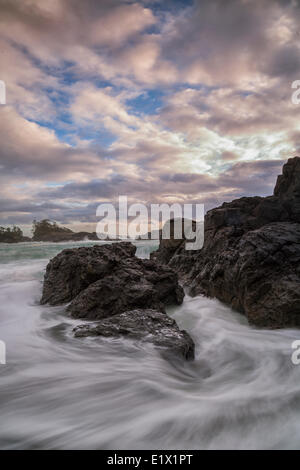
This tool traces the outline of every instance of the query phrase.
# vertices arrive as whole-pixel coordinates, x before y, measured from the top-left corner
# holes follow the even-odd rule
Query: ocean
[[[192,298],[187,295],[181,306],[169,308],[168,313],[194,338],[196,358],[191,363],[179,359],[168,361],[150,344],[117,339],[73,338],[72,328],[84,321],[73,320],[66,315],[64,307],[40,306],[39,301],[41,295],[44,270],[49,260],[64,248],[95,244],[95,242],[76,243],[28,243],[12,245],[0,244],[0,339],[6,343],[7,350],[6,365],[0,365],[0,449],[233,449],[300,449],[300,367],[291,363],[292,341],[300,339],[300,330],[282,330],[270,331],[250,327],[246,319],[218,301],[199,296]],[[156,242],[138,241],[137,255],[146,258],[157,247]]]

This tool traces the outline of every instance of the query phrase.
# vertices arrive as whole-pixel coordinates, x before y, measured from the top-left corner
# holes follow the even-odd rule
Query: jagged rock
[[[184,294],[182,289],[178,284],[177,274],[167,267],[158,265],[148,260],[141,260],[134,257],[122,261],[121,265],[110,275],[106,276],[91,284],[74,298],[68,308],[73,318],[99,319],[103,318],[136,308],[153,308],[164,312],[165,305],[176,304],[181,304],[183,300]]]
[[[189,290],[192,295],[203,294],[214,297],[230,305],[238,311],[245,313],[250,323],[260,326],[265,326],[273,328],[300,326],[300,224],[286,223],[281,222],[266,225],[256,230],[247,232],[241,237],[236,237],[226,229],[221,229],[211,243],[207,244],[194,266],[193,277]]]
[[[202,250],[187,252],[181,242],[166,264],[174,269],[189,288],[191,295],[202,294],[218,298],[239,311],[245,313],[251,323],[259,326],[277,328],[285,326],[300,326],[300,273],[299,268],[300,250],[300,157],[290,158],[283,168],[283,174],[278,177],[273,197],[246,197],[227,203],[215,209],[208,211],[205,217],[205,240]],[[164,253],[165,260],[169,257]]]
[[[101,246],[85,247],[64,250],[49,262],[46,271],[41,302],[56,305],[72,301],[67,310],[76,318],[98,319],[136,308],[154,308],[164,312],[165,305],[182,303],[184,295],[183,290],[178,283],[177,274],[168,267],[159,265],[152,261],[139,259],[135,255],[136,247],[128,242],[106,244]]]
[[[156,346],[170,353],[183,356],[186,359],[194,359],[194,343],[186,331],[179,329],[175,321],[162,312],[151,309],[136,310],[126,311],[122,313],[100,321],[92,325],[80,325],[74,329],[76,337],[96,336],[105,337],[125,337],[130,339],[153,343]]]
[[[288,213],[290,220],[296,222],[300,223],[300,157],[296,157],[290,160],[284,165],[283,170],[283,174],[278,177],[276,185],[274,191],[274,195],[280,199],[282,205]]]
[[[170,352],[182,355],[186,359],[194,358],[194,343],[185,331],[180,331],[175,321],[168,317],[165,311],[165,305],[182,303],[184,295],[183,289],[178,283],[178,278],[176,273],[168,267],[156,263],[150,260],[139,259],[135,255],[136,247],[127,242],[88,247],[84,247],[64,250],[49,262],[45,275],[43,291],[41,302],[56,305],[72,301],[66,309],[75,318],[82,318],[88,320],[98,320],[95,325],[85,324],[75,329],[75,336],[125,336],[129,338],[150,342]]]
[[[135,256],[136,247],[129,243],[124,242],[111,245],[98,245],[91,247],[83,247],[71,249],[65,249],[51,260],[48,264],[46,269],[46,273],[44,278],[43,291],[41,302],[42,304],[59,305],[73,300],[78,294],[92,283],[108,275],[120,264],[122,259]]]
[[[187,239],[185,235],[185,219],[171,219],[165,223],[163,229],[159,233],[160,244],[159,245],[159,249],[151,253],[150,258],[160,263],[167,264],[180,248],[185,248],[185,244]],[[182,237],[178,238],[175,234],[176,222],[181,226],[181,233]],[[192,231],[196,231],[196,222],[190,220]]]

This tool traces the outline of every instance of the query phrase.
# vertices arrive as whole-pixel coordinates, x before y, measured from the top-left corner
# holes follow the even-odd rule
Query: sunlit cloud
[[[15,1],[0,0],[0,20],[1,80],[5,80],[7,91],[7,105],[0,108],[0,169],[1,224],[18,223],[27,226],[33,218],[49,217],[69,225],[93,227],[97,202],[116,200],[119,194],[127,194],[132,201],[155,202],[188,201],[205,203],[207,209],[241,195],[270,194],[282,162],[300,150],[299,108],[291,102],[291,83],[300,77],[300,38],[298,30],[300,11],[298,2],[257,0],[165,2],[109,0]]]

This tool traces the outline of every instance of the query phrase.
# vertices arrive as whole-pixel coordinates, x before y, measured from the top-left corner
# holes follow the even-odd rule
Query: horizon
[[[299,153],[300,133],[297,121],[298,106],[292,102],[292,83],[300,77],[299,2],[265,1],[155,1],[89,0],[83,3],[77,0],[8,2],[0,0],[1,17],[0,22],[1,67],[0,78],[6,85],[6,104],[0,106],[1,172],[1,226],[19,225],[26,236],[30,233],[32,220],[50,219],[75,231],[95,231],[97,222],[96,209],[100,203],[115,203],[120,194],[126,194],[131,203],[183,203],[204,204],[205,211],[242,196],[270,196],[284,162]]]

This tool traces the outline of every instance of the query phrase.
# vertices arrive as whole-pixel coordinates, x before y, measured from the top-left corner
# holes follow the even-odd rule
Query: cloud
[[[16,1],[0,0],[1,15],[0,20],[1,79],[6,81],[8,105],[0,108],[0,192],[4,222],[28,223],[33,217],[48,216],[64,223],[93,223],[98,200],[116,200],[119,194],[126,194],[133,200],[149,202],[192,201],[205,202],[208,208],[241,195],[270,194],[282,162],[300,148],[298,107],[291,103],[291,81],[300,78],[299,48],[300,38],[298,31],[300,12],[298,2],[257,0],[196,0],[192,2],[163,2],[119,0],[59,0],[30,0]]]

